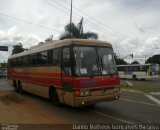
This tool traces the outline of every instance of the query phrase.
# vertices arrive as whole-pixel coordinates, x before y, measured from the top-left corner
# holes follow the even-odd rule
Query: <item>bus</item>
[[[117,65],[117,67],[120,78],[127,79],[133,79],[135,80],[140,79],[144,80],[146,79],[150,79],[159,78],[160,73],[160,69],[158,68],[160,68],[158,64],[132,64],[130,65]]]
[[[9,84],[13,86],[16,92],[22,93],[24,91],[44,97],[50,99],[54,104],[58,106],[62,104],[66,104],[75,107],[83,106],[92,104],[102,102],[110,101],[119,99],[120,95],[120,80],[116,66],[112,46],[110,43],[102,41],[95,40],[75,39],[68,39],[64,40],[59,40],[46,43],[39,45],[28,50],[17,54],[11,55],[8,60],[8,80]]]

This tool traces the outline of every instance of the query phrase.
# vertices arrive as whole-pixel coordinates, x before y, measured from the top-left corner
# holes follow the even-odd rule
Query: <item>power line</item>
[[[0,13],[1,16],[7,17],[21,22],[29,24],[42,28],[49,30],[50,30],[61,33],[61,32],[55,29],[48,27],[37,24],[33,23],[29,21],[28,21],[18,18],[11,16],[8,15],[3,13]]]
[[[119,39],[120,36],[114,33],[112,33],[112,32],[105,29],[98,25],[94,23],[89,21],[89,20],[86,19],[83,21],[87,22],[85,23],[92,27],[96,28],[98,30],[103,32],[104,33],[110,33],[110,35],[114,37]],[[70,11],[70,9],[67,8],[61,4],[55,1],[54,0],[54,5],[52,4],[53,2],[51,4],[49,1],[45,0],[44,1],[51,6],[53,6],[59,10],[69,15],[71,14],[69,13]],[[72,17],[76,17],[74,18],[79,19],[79,17],[83,17],[82,16],[74,12],[73,11],[74,16]],[[69,11],[69,12],[67,12],[61,9],[61,8],[65,9],[65,10]],[[55,4],[61,7],[62,8],[57,7],[56,5],[55,7]]]
[[[113,33],[116,33],[116,35],[120,35],[119,36],[127,38],[127,36],[120,34],[116,31],[107,26],[103,23],[93,17],[89,16],[89,15],[82,11],[78,8],[74,6],[72,7],[74,8],[78,11],[85,15],[91,19],[95,20],[97,22],[103,26],[108,30]],[[70,3],[65,0],[62,0],[66,3],[68,4]]]
[[[88,24],[91,25],[92,27],[95,27],[96,26],[96,29],[98,26],[99,28],[103,28],[103,30],[106,30],[106,29],[104,29],[104,28],[94,23],[89,21],[90,20],[84,19],[84,21],[86,21],[88,25]],[[119,37],[120,36],[112,32],[113,31],[107,30],[107,33],[109,32],[110,34],[112,34],[113,37]],[[69,9],[62,5],[56,2],[55,0],[54,3],[57,3],[59,6],[62,6],[64,8],[70,11]],[[82,16],[77,13],[73,12],[73,14],[77,15],[77,16],[82,17]],[[101,31],[102,29],[97,29]],[[67,1],[68,4],[70,5]],[[87,16],[89,17],[88,15]],[[92,18],[92,19],[94,19]],[[95,25],[93,26],[93,25]],[[106,33],[106,31],[105,32]],[[63,0],[64,1],[64,0]],[[74,7],[75,8],[75,7]],[[104,31],[103,31],[104,32]]]
[[[62,12],[67,14],[70,15],[70,13],[65,11],[64,10],[60,8],[55,5],[54,5],[56,2],[53,4],[53,1],[52,3],[46,0],[43,1],[47,2],[45,3],[57,9]],[[79,17],[74,17],[79,20],[81,19]],[[66,8],[68,12],[69,9]]]

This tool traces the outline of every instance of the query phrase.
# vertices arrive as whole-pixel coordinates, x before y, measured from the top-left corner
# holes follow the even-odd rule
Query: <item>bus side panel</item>
[[[28,92],[32,93],[36,95],[41,96],[45,98],[49,98],[48,91],[49,93],[49,87],[47,87],[39,85],[33,84],[22,82],[23,90],[24,90]]]
[[[21,81],[23,89],[28,92],[41,96],[48,98],[49,96],[49,87],[51,87],[51,86],[56,88],[60,97],[61,102],[63,102],[62,98],[62,93],[61,74],[60,67],[56,66],[48,66],[46,67],[31,67],[13,68],[8,70],[9,72],[8,71],[9,78],[13,80],[13,79]]]

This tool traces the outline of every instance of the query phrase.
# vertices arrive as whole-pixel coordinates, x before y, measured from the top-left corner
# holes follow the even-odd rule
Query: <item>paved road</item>
[[[160,124],[160,104],[152,100],[145,95],[141,93],[134,93],[122,91],[121,98],[117,101],[110,102],[100,103],[90,106],[82,108],[73,108],[68,106],[64,106],[60,108],[53,105],[49,100],[30,94],[21,95],[13,91],[13,89],[7,85],[6,80],[0,80],[0,118],[0,123],[27,123],[25,124],[31,123],[38,124],[36,123],[49,124],[106,124],[121,123],[125,124],[142,123],[156,123]],[[152,95],[152,97],[160,101],[159,97]]]
[[[144,80],[139,80],[125,79],[121,79],[121,84],[126,84],[127,80],[128,81],[134,85],[139,86],[144,86],[148,87],[146,86],[156,87],[160,87],[160,78],[156,79],[152,79]]]

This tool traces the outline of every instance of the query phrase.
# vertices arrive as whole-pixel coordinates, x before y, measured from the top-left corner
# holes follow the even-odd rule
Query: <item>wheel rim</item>
[[[50,96],[52,101],[55,105],[59,105],[60,104],[58,95],[56,91],[57,90],[53,90],[53,88],[50,93]]]

